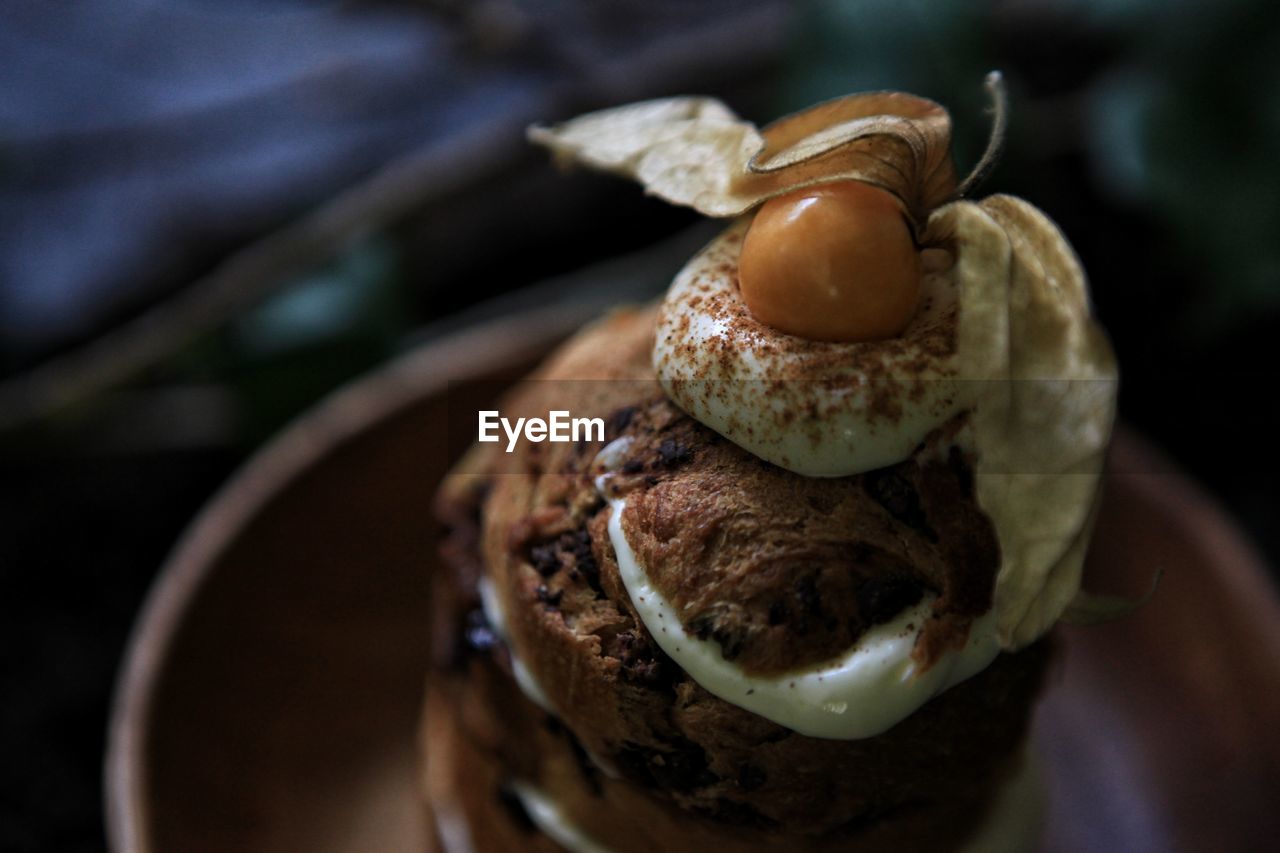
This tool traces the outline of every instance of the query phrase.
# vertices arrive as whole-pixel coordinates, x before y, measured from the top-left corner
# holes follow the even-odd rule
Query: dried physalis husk
[[[995,195],[977,203],[959,201],[935,211],[929,222],[928,239],[952,246],[960,305],[957,349],[960,376],[979,383],[972,420],[977,452],[975,487],[979,503],[992,520],[1003,555],[995,592],[999,638],[1006,649],[1025,646],[1047,631],[1069,609],[1100,614],[1099,601],[1080,594],[1081,570],[1097,507],[1102,470],[1115,415],[1117,368],[1109,342],[1091,314],[1084,272],[1061,232],[1042,212],[1020,199]]]
[[[1091,625],[1105,623],[1125,616],[1148,603],[1153,597],[1163,575],[1163,570],[1157,567],[1153,573],[1150,585],[1145,593],[1136,598],[1120,595],[1091,593],[1081,589],[1060,617],[1062,621],[1074,625]]]
[[[926,99],[895,92],[872,92],[835,99],[781,119],[761,130],[741,119],[720,102],[710,98],[684,97],[649,101],[588,114],[556,126],[530,128],[529,139],[552,150],[558,158],[637,179],[649,193],[712,217],[734,217],[773,197],[812,184],[853,178],[881,187],[896,196],[918,231],[932,209],[952,198],[957,186],[950,156],[950,118],[943,107]]]

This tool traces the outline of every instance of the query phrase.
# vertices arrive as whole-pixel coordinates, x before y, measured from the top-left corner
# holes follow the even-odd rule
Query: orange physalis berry
[[[894,337],[907,326],[917,307],[921,279],[920,256],[898,202],[888,192],[860,181],[842,181],[803,188],[769,200],[760,207],[744,239],[739,260],[739,281],[746,306],[759,321],[786,333],[818,341],[871,341]]]

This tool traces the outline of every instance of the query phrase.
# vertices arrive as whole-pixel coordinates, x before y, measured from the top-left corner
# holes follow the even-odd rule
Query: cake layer
[[[993,810],[1015,811],[1002,817],[1002,823],[1014,823],[1024,837],[1034,831],[1035,815],[1016,802],[1001,806],[1001,791],[1023,761],[1018,744],[987,776],[955,781],[945,800],[913,800],[848,822],[818,836],[785,832],[767,823],[749,808],[724,799],[714,811],[687,811],[633,781],[604,773],[569,730],[522,696],[498,657],[470,655],[466,665],[433,678],[428,691],[423,733],[425,795],[440,827],[446,852],[455,853],[514,850],[637,853],[662,850],[674,853],[704,853],[707,849],[744,853],[766,849],[850,853],[969,850],[967,840],[993,828],[984,826]],[[755,782],[746,776],[736,784],[749,789]]]
[[[494,469],[477,466],[452,481],[442,497],[441,514],[453,529],[446,551],[454,570],[437,579],[454,587],[452,594],[438,594],[437,640],[442,668],[459,667],[456,703],[476,742],[488,745],[515,778],[538,783],[539,741],[547,718],[574,744],[571,751],[602,780],[617,776],[642,801],[709,824],[736,824],[793,835],[817,836],[882,820],[929,803],[981,802],[1020,746],[1046,655],[1043,645],[999,657],[989,668],[939,696],[881,736],[840,742],[804,736],[708,693],[661,652],[630,604],[606,530],[610,515],[587,470],[600,447],[536,445],[537,450]],[[636,438],[637,463],[629,473],[642,488],[655,488],[670,472],[720,459],[705,470],[731,464],[718,454],[740,451],[682,416],[659,397],[635,400],[635,381],[589,388],[594,399],[627,417],[612,417],[608,441],[626,432]],[[876,614],[888,619],[903,603],[845,593],[813,599],[807,586],[803,595],[780,585],[794,619],[809,619],[807,632],[789,623],[790,642],[835,630],[814,614],[849,606],[847,620],[870,600]],[[643,350],[643,313],[618,315],[596,330],[619,353]],[[618,367],[595,348],[560,354],[559,364],[576,357],[615,372]],[[873,499],[855,503],[900,525],[901,536],[920,535]],[[690,455],[663,443],[673,433],[690,437]],[[482,578],[491,587],[490,618],[482,610],[479,591]],[[521,671],[537,688],[522,692],[511,677]],[[952,830],[963,823],[963,815],[951,818]]]

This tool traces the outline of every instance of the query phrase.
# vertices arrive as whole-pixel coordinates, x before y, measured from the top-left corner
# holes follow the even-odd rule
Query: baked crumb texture
[[[476,849],[559,850],[528,821],[510,787],[514,780],[545,793],[582,832],[614,851],[778,849],[864,851],[955,848],[981,822],[994,791],[1017,761],[1048,652],[1046,641],[998,658],[988,669],[937,697],[880,736],[848,741],[808,738],[710,695],[662,653],[637,615],[622,584],[606,530],[610,509],[596,487],[590,466],[602,443],[522,443],[515,452],[471,459],[445,483],[436,510],[451,531],[442,548],[445,567],[434,576],[436,671],[431,678],[424,734],[426,787],[433,804],[444,802],[474,828]],[[970,621],[990,609],[1000,553],[990,524],[976,506],[969,462],[948,441],[959,423],[943,426],[906,462],[862,475],[828,479],[801,477],[761,461],[680,412],[657,386],[650,363],[654,310],[618,311],[578,337],[502,403],[503,414],[544,416],[552,408],[607,420],[606,440],[631,438],[610,487],[627,498],[623,529],[654,584],[675,605],[690,633],[717,641],[725,656],[752,673],[779,673],[834,657],[865,631],[931,593],[937,602],[915,652],[922,666],[965,639]],[[550,712],[528,699],[511,677],[513,650],[551,702]],[[488,625],[476,590],[486,576],[506,614],[506,626]]]

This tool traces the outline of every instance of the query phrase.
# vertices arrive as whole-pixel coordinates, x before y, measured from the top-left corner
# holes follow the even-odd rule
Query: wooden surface
[[[464,388],[457,379],[513,379],[582,317],[565,311],[512,318],[422,349],[330,400],[268,447],[210,504],[175,551],[140,618],[117,692],[107,764],[109,836],[117,851],[422,851],[432,849],[431,831],[416,798],[414,740],[427,654],[427,586],[436,535],[429,503],[452,446],[493,384]],[[1048,772],[1051,801],[1046,851],[1179,851],[1263,849],[1280,834],[1280,650],[1280,607],[1259,560],[1215,506],[1137,438],[1119,434],[1088,572],[1092,588],[1140,595],[1158,567],[1166,574],[1152,602],[1137,614],[1107,626],[1064,629],[1062,652],[1038,715],[1035,738]]]

